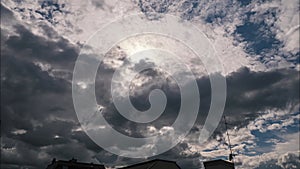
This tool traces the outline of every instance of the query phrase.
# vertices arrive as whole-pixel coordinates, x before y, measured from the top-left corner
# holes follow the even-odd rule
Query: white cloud
[[[299,114],[291,116],[291,113],[297,112],[298,106],[291,106],[285,110],[269,110],[265,113],[261,112],[262,115],[249,123],[246,127],[240,128],[235,128],[228,130],[230,137],[232,147],[234,154],[238,154],[236,155],[235,160],[238,169],[245,169],[254,168],[268,161],[279,161],[280,165],[284,160],[282,158],[286,159],[288,156],[282,157],[283,154],[297,154],[299,151],[299,132],[291,134],[286,134],[285,127],[293,125],[296,120],[299,120]],[[192,137],[197,137],[199,133],[195,133],[191,136],[188,136],[185,141],[190,148],[183,152],[187,155],[193,153],[200,152],[203,157],[213,159],[223,156],[228,156],[229,152],[228,145],[223,143],[228,143],[227,136],[224,132],[223,134],[201,145]],[[265,142],[271,146],[261,147],[257,144],[262,136],[256,136],[251,133],[255,130],[258,130],[263,133],[267,131],[271,132],[277,130],[278,130],[282,133],[279,135],[275,134],[280,138],[269,139]],[[277,124],[276,121],[280,121]]]
[[[12,133],[16,135],[20,135],[28,133],[27,132],[27,130],[21,129],[17,129],[19,130],[14,130]]]
[[[245,43],[236,44],[234,39],[231,35],[237,25],[243,24],[244,13],[248,11],[256,11],[257,13],[252,19],[253,22],[259,22],[263,18],[269,25],[276,24],[271,30],[275,33],[277,38],[285,43],[281,52],[290,52],[294,53],[299,51],[299,23],[298,6],[296,1],[278,1],[256,4],[255,0],[251,5],[244,8],[239,7],[236,3],[231,9],[227,7],[226,1],[210,2],[201,2],[203,5],[199,5],[198,13],[192,21],[197,27],[207,35],[214,45],[222,63],[224,64],[225,74],[232,72],[243,66],[251,67],[254,70],[266,70],[266,66],[254,60],[249,59],[248,55],[244,51]],[[18,5],[13,1],[4,0],[3,3],[11,9],[15,7],[25,8],[25,12],[13,12],[17,17],[24,22],[27,27],[31,29],[33,33],[45,37],[43,30],[39,27],[42,23],[52,27],[61,35],[74,42],[85,42],[90,35],[113,19],[126,14],[134,13],[139,11],[138,7],[130,1],[107,1],[98,8],[90,1],[58,1],[66,4],[64,10],[69,11],[65,14],[59,13],[54,13],[53,19],[59,22],[56,24],[51,24],[45,21],[41,21],[41,16],[31,11],[42,10],[36,1],[25,1]],[[242,154],[237,157],[237,161],[243,164],[242,168],[252,168],[259,165],[261,162],[277,158],[280,164],[285,163],[294,156],[286,155],[280,157],[280,154],[288,152],[294,152],[299,145],[299,133],[282,136],[285,142],[279,142],[276,140],[269,140],[275,144],[274,151],[264,153],[258,156],[243,155],[246,148],[250,150],[249,154],[255,151],[255,137],[250,131],[257,130],[262,132],[281,129],[292,124],[300,117],[296,115],[290,116],[291,110],[270,110],[244,128],[229,130],[234,151]],[[190,148],[184,153],[188,154],[197,152],[201,152],[204,156],[212,158],[229,154],[228,148],[221,139],[209,141],[204,145],[200,145],[195,138],[187,138],[186,140]],[[159,130],[153,126],[149,126],[146,135],[155,133],[163,135],[169,135],[167,142],[174,142],[179,138],[174,138],[173,129],[169,127],[164,127]],[[204,22],[202,17],[222,11],[228,8],[227,17],[222,21],[219,19],[210,24]],[[274,54],[273,58],[274,62],[271,67],[289,67],[290,64],[280,56]],[[265,10],[273,7],[280,9],[277,20],[269,16],[264,17],[260,15]],[[179,15],[191,10],[191,5],[187,8],[183,10],[176,9],[186,1],[178,1],[177,5],[170,6],[170,11]],[[54,76],[54,72],[59,70],[53,69],[51,65],[39,62],[35,62],[36,66]],[[148,144],[140,148],[146,150],[157,144],[164,146],[165,140],[154,140],[152,144]],[[17,135],[27,133],[23,129],[12,132]],[[115,68],[119,67],[123,62],[119,61],[111,65]],[[8,155],[16,149],[14,148],[4,150]],[[88,84],[81,82],[79,86],[86,88]],[[115,61],[121,58],[110,58],[105,61]],[[199,67],[191,59],[189,63],[193,66]],[[168,49],[175,50],[179,46],[174,45]],[[38,154],[39,158],[45,158],[46,154]],[[101,129],[105,129],[105,126],[97,126]],[[280,122],[269,123],[268,121],[276,121]],[[251,97],[251,93],[247,93],[247,96]],[[74,129],[74,131],[81,131],[81,129]],[[224,132],[221,137],[226,138]],[[168,44],[171,41],[163,41]],[[62,147],[56,146],[56,148],[64,148]],[[92,153],[87,153],[90,157]],[[194,137],[198,136],[196,133]]]
[[[270,62],[266,66],[270,68],[284,68],[296,66],[295,63],[291,63],[287,60],[292,59],[296,59],[291,56],[287,57],[289,58],[284,58],[283,55],[290,55],[290,53],[295,55],[299,50],[299,5],[298,1],[290,0],[278,0],[276,1],[270,1],[260,2],[254,1],[247,7],[246,11],[256,12],[251,18],[254,23],[262,21],[268,25],[271,31],[275,36],[279,40],[283,43],[283,46],[279,48],[279,51],[273,50],[275,51],[266,54],[268,57],[263,59],[267,59],[269,58],[268,62]],[[274,15],[270,13],[266,15],[266,12],[271,9],[277,13]]]
[[[291,53],[299,52],[299,26],[300,28],[299,22],[300,18],[299,17],[299,3],[298,1],[290,0],[281,0],[283,1],[279,1],[278,6],[280,10],[280,14],[277,21],[276,20],[275,25],[280,29],[276,30],[276,37],[284,42],[284,45],[283,50],[293,52]]]
[[[104,8],[95,8],[95,5],[88,1],[88,3],[80,1],[57,1],[61,4],[65,3],[63,10],[65,13],[56,14],[52,16],[57,22],[57,24],[51,24],[48,22],[38,14],[31,12],[36,10],[40,11],[46,9],[42,9],[37,1],[31,3],[25,2],[19,4],[15,2],[5,1],[3,3],[12,9],[15,7],[24,8],[24,12],[14,11],[15,15],[24,23],[36,34],[45,37],[43,30],[38,26],[42,23],[54,28],[59,34],[70,40],[74,43],[79,42],[86,42],[92,34],[113,20],[123,15],[138,13],[139,11],[138,5],[129,0],[127,1],[104,1]],[[215,26],[208,25],[203,22],[199,22],[193,21],[198,28],[206,34],[215,46],[218,57],[220,57],[222,63],[225,68],[225,74],[232,72],[243,66],[249,65],[249,61],[246,57],[246,55],[241,47],[233,45],[233,37],[227,36],[226,35],[225,27],[228,30],[230,25],[236,25],[240,21],[233,19],[236,24],[227,24],[227,26],[223,26],[213,25]],[[227,5],[221,1],[215,6],[220,10]],[[175,6],[173,10],[176,10]],[[119,60],[113,60],[117,62]],[[237,10],[238,8],[233,9]]]
[[[300,151],[299,151],[295,153],[286,153],[282,155],[278,158],[278,163],[276,163],[282,167],[282,168],[287,169],[296,169],[300,167],[300,162],[299,155]]]
[[[287,152],[291,152],[296,153],[300,150],[299,147],[300,143],[299,145],[299,136],[300,132],[296,132],[296,133],[284,135],[282,136],[286,141],[287,142],[283,142],[277,143],[274,149],[278,154],[283,154]]]
[[[78,0],[72,1],[58,1],[59,4],[65,4],[61,11],[63,12],[52,12],[52,20],[55,20],[56,24],[49,23],[39,14],[32,11],[46,12],[51,11],[51,6],[46,8],[41,8],[39,1],[22,2],[18,4],[17,2],[5,0],[3,4],[13,9],[15,15],[27,25],[35,33],[44,37],[44,33],[39,26],[43,23],[53,27],[59,34],[70,40],[74,43],[79,42],[85,43],[91,35],[105,25],[119,17],[140,12],[138,4],[155,11],[166,8],[169,13],[179,16],[184,16],[188,14],[194,24],[209,37],[216,49],[219,57],[225,68],[225,75],[243,66],[247,66],[255,70],[265,70],[271,68],[283,68],[293,66],[288,61],[275,51],[266,58],[268,62],[266,66],[255,59],[251,59],[244,51],[245,43],[241,43],[237,44],[231,35],[237,26],[243,24],[246,12],[252,11],[257,13],[252,18],[252,22],[258,22],[263,19],[269,26],[278,39],[285,43],[280,53],[295,52],[299,51],[299,26],[298,3],[292,0],[286,1],[259,2],[254,1],[247,6],[241,7],[238,2],[232,1],[214,1],[208,2],[200,1],[196,8],[192,3],[184,0],[179,0],[175,2],[163,1],[123,1],[101,1],[96,4],[92,1],[83,2]],[[205,19],[211,15],[219,15],[222,17],[214,20],[210,23],[206,23]],[[271,15],[263,15],[263,13],[272,8],[277,10],[275,18]],[[25,9],[22,11],[18,11],[14,9],[16,7]]]
[[[299,119],[299,114],[297,115],[289,115],[297,111],[299,107],[299,105],[291,106],[290,104],[287,109],[283,110],[267,110],[263,112],[260,113],[262,114],[261,116],[257,118],[248,125],[248,128],[251,130],[258,130],[263,133],[267,131],[279,129],[281,129],[288,126],[292,124]]]

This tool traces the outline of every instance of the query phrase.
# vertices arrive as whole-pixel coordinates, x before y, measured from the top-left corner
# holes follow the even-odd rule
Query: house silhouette
[[[89,163],[85,163],[79,162],[78,163],[76,159],[72,159],[68,161],[60,160],[56,161],[56,159],[53,159],[52,163],[48,165],[46,169],[105,169],[104,165]],[[156,159],[152,160],[124,167],[117,169],[181,169],[177,164],[176,162],[172,161],[165,160],[159,159]],[[219,159],[220,160],[216,160],[203,162],[205,169],[234,169],[234,164],[231,162]]]
[[[205,169],[234,169],[234,163],[227,161],[219,159],[217,160],[203,162]]]
[[[177,162],[172,161],[157,159],[155,159],[153,160],[140,163],[125,167],[121,168],[118,169],[182,169],[175,163]]]
[[[68,161],[58,160],[57,162],[55,158],[54,158],[51,164],[48,165],[46,169],[105,169],[104,165],[89,163],[76,162],[78,161],[75,159],[74,158]]]

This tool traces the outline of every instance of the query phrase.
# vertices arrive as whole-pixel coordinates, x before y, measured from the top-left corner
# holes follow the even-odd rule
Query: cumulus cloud
[[[197,1],[145,1],[123,1],[113,5],[114,1],[93,1],[79,5],[74,2],[66,3],[38,2],[34,3],[11,1],[1,1],[1,117],[2,121],[1,134],[1,167],[10,168],[43,168],[55,157],[66,160],[75,157],[82,161],[103,163],[109,166],[124,165],[141,161],[146,159],[129,159],[110,154],[94,143],[81,128],[74,111],[71,93],[71,81],[73,68],[82,42],[94,31],[113,17],[139,10],[147,15],[158,13],[160,18],[166,13],[178,14],[183,19],[189,20],[202,29],[216,47],[226,70],[223,76],[227,78],[228,92],[225,113],[230,124],[229,129],[234,151],[240,155],[236,157],[241,168],[267,167],[292,168],[299,165],[299,157],[294,150],[299,143],[297,128],[299,117],[299,73],[294,67],[299,51],[296,45],[299,26],[296,7],[290,4],[281,2],[254,2],[224,1],[209,2]],[[110,86],[113,73],[120,66],[131,51],[126,49],[126,44],[122,44],[118,47],[114,48],[106,55],[106,59],[98,69],[103,73],[96,78],[96,94],[99,105],[97,109],[104,114],[107,121],[119,132],[133,137],[143,137],[156,134],[167,135],[170,143],[175,140],[172,125],[180,108],[180,92],[173,79],[159,69],[147,70],[136,76],[132,83],[130,95],[133,105],[140,110],[147,110],[150,106],[148,97],[151,90],[156,88],[163,89],[168,99],[167,107],[160,119],[148,124],[141,124],[130,122],[118,113],[111,100]],[[187,137],[172,149],[154,158],[176,160],[184,168],[201,168],[201,161],[218,157],[224,158],[228,152],[228,144],[225,138],[225,129],[222,123],[205,145],[198,144],[198,137],[208,112],[211,99],[209,78],[204,74],[197,74],[197,82],[201,96],[201,104],[197,121]],[[201,72],[198,63],[190,57],[188,62],[195,72]],[[78,83],[83,90],[89,87],[89,81]],[[157,143],[164,147],[164,140],[155,140],[146,147]],[[139,64],[154,64],[144,60]],[[252,27],[256,32],[244,31]],[[173,43],[170,41],[161,41],[165,44]],[[177,47],[178,52],[183,51],[181,47]],[[21,17],[26,22],[20,23]],[[254,35],[247,38],[245,34]],[[107,126],[97,126],[103,129]],[[276,69],[267,69],[269,66]],[[293,24],[287,24],[289,20]]]
[[[21,26],[16,26],[16,32],[18,35],[3,39],[5,45],[3,49],[5,60],[2,64],[2,80],[3,88],[2,92],[7,96],[1,108],[4,113],[2,117],[5,119],[2,136],[8,139],[16,140],[16,144],[8,148],[3,147],[5,153],[11,149],[16,151],[19,145],[34,147],[37,156],[41,150],[44,163],[52,156],[56,156],[62,158],[70,158],[72,152],[61,155],[59,149],[69,148],[76,144],[80,145],[82,149],[85,149],[91,158],[102,150],[85,135],[82,130],[78,130],[78,124],[72,106],[70,88],[70,76],[65,75],[72,70],[77,51],[76,47],[73,47],[64,40],[56,42],[35,35],[31,33],[25,28]],[[250,112],[257,111],[261,111],[271,107],[279,109],[297,103],[297,95],[292,93],[298,90],[297,85],[298,76],[294,70],[278,70],[270,72],[253,72],[246,68],[244,68],[227,76],[228,88],[228,105],[225,110],[230,116],[230,122],[241,126],[248,124],[247,120],[242,123],[238,120],[241,117],[249,117],[249,121],[257,117],[259,114],[250,114]],[[180,98],[179,91],[172,88],[168,89],[168,81],[163,80],[161,81],[156,80],[149,83],[146,88],[141,88],[139,94],[133,93],[132,99],[136,105],[142,109],[147,109],[147,96],[152,87],[163,88],[169,97],[169,105],[163,117],[158,121],[152,123],[153,128],[145,125],[136,124],[129,122],[118,114],[109,100],[109,93],[101,92],[100,102],[104,105],[103,110],[106,118],[116,129],[126,134],[133,136],[143,136],[143,134],[151,134],[155,131],[160,133],[170,128],[169,126],[176,117],[176,112]],[[170,151],[158,157],[167,157],[181,161],[182,165],[187,165],[188,161],[196,165],[200,164],[199,159],[201,156],[196,148],[190,143],[183,142]],[[203,118],[209,106],[210,98],[209,90],[210,88],[208,77],[203,77],[197,80],[202,97],[202,114],[196,122],[203,125]],[[114,71],[113,67],[104,66],[106,73],[105,77],[100,76],[99,81],[109,83],[102,78],[109,79]],[[61,76],[50,73],[53,68],[64,69]],[[8,159],[14,155],[4,154],[6,160],[4,160],[7,165],[15,165]],[[29,40],[41,42],[29,44],[27,47],[17,47]],[[152,78],[157,78],[161,74],[153,73],[147,73],[143,75]],[[105,87],[111,87],[103,85],[98,91],[110,91]],[[43,165],[41,164],[28,164],[20,161],[20,165]],[[97,156],[100,161],[109,163],[113,163],[118,161],[111,162],[104,160]],[[21,92],[16,95],[12,94],[19,88]],[[246,139],[237,139],[234,143],[242,142]],[[25,52],[28,48],[31,50],[29,54]],[[58,48],[65,52],[56,52]],[[243,100],[239,100],[238,97],[243,97]],[[49,53],[49,47],[53,52]],[[18,71],[21,65],[22,71]],[[257,100],[261,101],[257,106]],[[47,148],[54,147],[54,150]],[[281,99],[288,97],[290,99]],[[177,157],[173,156],[178,153]]]

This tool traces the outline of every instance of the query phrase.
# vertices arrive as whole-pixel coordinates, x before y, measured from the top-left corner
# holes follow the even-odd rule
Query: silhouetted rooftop
[[[74,159],[67,161],[60,160],[56,161],[57,160],[53,159],[52,163],[48,165],[46,169],[105,169],[105,167],[104,166],[99,164],[87,163],[78,162],[76,161],[78,160]]]
[[[207,161],[203,163],[205,168],[206,169],[234,169],[234,164],[231,162],[219,159],[220,160]]]
[[[118,169],[180,169],[180,168],[176,163],[176,162],[166,160],[156,159],[154,160],[149,161],[141,163],[140,163],[125,167],[121,168]]]

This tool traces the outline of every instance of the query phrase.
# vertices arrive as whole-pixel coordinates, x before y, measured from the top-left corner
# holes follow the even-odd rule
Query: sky
[[[157,158],[175,161],[184,169],[198,169],[203,167],[203,161],[218,159],[227,159],[229,152],[224,121],[220,122],[216,129],[206,142],[200,144],[198,139],[209,111],[212,95],[209,75],[205,67],[194,54],[178,41],[163,36],[147,35],[129,38],[113,46],[105,55],[99,67],[95,80],[95,93],[98,109],[110,126],[118,132],[131,137],[145,137],[156,135],[165,136],[169,140],[159,139],[153,140],[135,151],[150,149],[156,145],[167,146],[166,141],[177,142],[172,125],[177,118],[182,98],[179,87],[172,75],[165,71],[161,67],[155,68],[160,62],[159,58],[155,60],[143,59],[133,64],[129,58],[135,51],[150,48],[161,48],[175,52],[187,67],[193,72],[200,95],[200,104],[197,117],[189,133],[172,148],[161,154],[147,158],[131,158],[115,155],[105,150],[90,138],[83,128],[74,108],[72,93],[72,80],[75,63],[84,46],[97,31],[118,18],[129,15],[136,14],[150,21],[161,22],[168,14],[173,15],[196,26],[209,40],[214,47],[216,55],[222,64],[222,70],[219,75],[226,79],[226,101],[223,114],[227,120],[231,144],[235,157],[236,169],[287,169],[300,168],[299,151],[299,31],[299,2],[295,0],[218,0],[214,1],[186,0],[91,0],[87,1],[43,0],[1,0],[1,169],[36,169],[45,168],[54,158],[64,160],[75,158],[83,162],[101,163],[111,169]],[[137,123],[129,120],[120,114],[115,106],[111,96],[114,92],[121,96],[127,92],[134,107],[141,111],[151,108],[148,97],[152,89],[161,89],[165,94],[167,101],[164,111],[159,118],[149,123]],[[117,78],[122,78],[112,92],[110,88],[115,73],[123,65],[127,65],[129,70],[146,65],[155,67],[141,72],[131,79],[129,87],[125,83],[129,76],[128,71],[121,72]],[[170,62],[162,66],[180,74],[185,72]],[[83,90],[91,87],[90,81],[87,80],[76,84]],[[115,142],[106,135],[99,135],[106,142]],[[97,128],[105,130],[109,127],[104,125]]]

